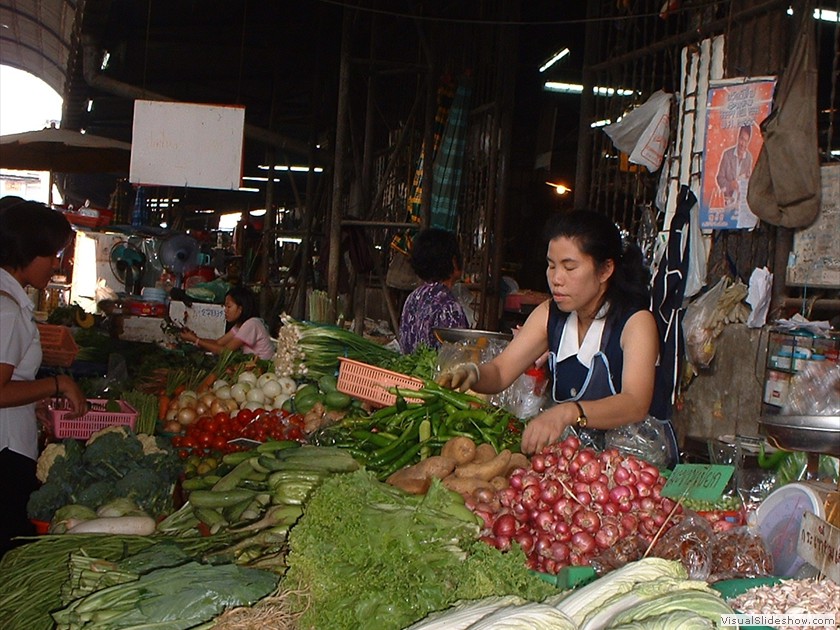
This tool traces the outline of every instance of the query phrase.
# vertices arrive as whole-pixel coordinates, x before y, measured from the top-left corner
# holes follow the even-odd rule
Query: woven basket
[[[42,361],[43,365],[62,367],[70,367],[78,354],[79,349],[69,328],[65,326],[42,324],[37,324],[39,331],[43,356]]]

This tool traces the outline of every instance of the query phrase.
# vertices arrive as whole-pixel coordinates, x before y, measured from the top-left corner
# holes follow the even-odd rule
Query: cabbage
[[[601,607],[591,611],[580,625],[581,630],[598,630],[607,626],[620,613],[641,603],[655,598],[665,593],[689,590],[694,590],[711,593],[715,593],[704,581],[686,580],[669,577],[663,577],[635,585],[632,591],[616,595],[608,599]]]
[[[682,564],[678,561],[649,557],[628,564],[574,591],[570,595],[564,596],[558,601],[554,599],[551,603],[559,610],[572,619],[575,624],[581,625],[588,616],[601,607],[612,597],[629,592],[638,584],[655,580],[662,577],[686,579],[688,574]]]
[[[717,626],[706,617],[700,615],[689,611],[679,610],[646,618],[642,620],[628,623],[617,626],[610,626],[610,630],[672,630],[675,628],[682,630],[712,630]]]
[[[468,627],[468,630],[576,630],[576,625],[567,616],[550,605],[537,603],[529,603],[522,605],[506,606],[489,615]]]
[[[710,620],[721,628],[730,628],[734,626],[719,626],[720,615],[731,615],[735,613],[719,595],[705,592],[689,590],[665,593],[653,599],[638,604],[618,614],[612,619],[610,628],[681,610],[700,615]]]
[[[405,630],[465,630],[469,628],[476,622],[504,607],[517,604],[522,604],[526,601],[516,596],[511,595],[499,597],[492,597],[475,600],[461,601],[446,610],[430,614]]]

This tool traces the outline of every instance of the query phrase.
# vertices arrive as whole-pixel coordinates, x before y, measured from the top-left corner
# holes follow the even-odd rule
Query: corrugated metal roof
[[[73,48],[74,34],[77,15],[80,15],[84,0],[0,0],[0,63],[26,71],[42,79],[60,95],[64,93],[69,59]]]

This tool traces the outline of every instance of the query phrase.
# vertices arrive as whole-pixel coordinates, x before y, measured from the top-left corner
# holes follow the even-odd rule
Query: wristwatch
[[[587,427],[588,419],[581,404],[577,401],[572,401],[576,406],[578,410],[579,414],[576,420],[576,425],[581,428]]]

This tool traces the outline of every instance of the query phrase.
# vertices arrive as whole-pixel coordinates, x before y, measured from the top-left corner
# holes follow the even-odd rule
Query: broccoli
[[[73,497],[75,503],[89,507],[94,510],[98,509],[102,505],[112,500],[118,496],[113,480],[99,480],[90,484],[76,492]]]
[[[156,516],[170,511],[172,504],[172,486],[182,471],[181,462],[166,439],[142,440],[129,429],[122,427],[109,427],[94,434],[84,447],[78,440],[66,440],[60,445],[50,445],[45,451],[40,468],[44,470],[47,480],[41,489],[31,495],[30,517],[42,520],[51,520],[56,510],[69,503],[79,503],[95,510],[114,499],[121,497],[131,499],[147,512]]]
[[[98,476],[106,476],[108,470],[117,478],[121,478],[129,468],[144,457],[142,444],[136,439],[121,432],[109,432],[88,443],[84,450],[83,460],[86,467],[95,471]]]
[[[45,484],[31,494],[27,504],[27,512],[29,517],[36,520],[47,521],[51,520],[56,510],[70,502],[70,496],[67,487],[63,484],[50,482]]]
[[[125,497],[134,501],[143,510],[154,517],[171,511],[172,505],[172,481],[154,470],[147,468],[137,468],[115,484],[115,496]]]

